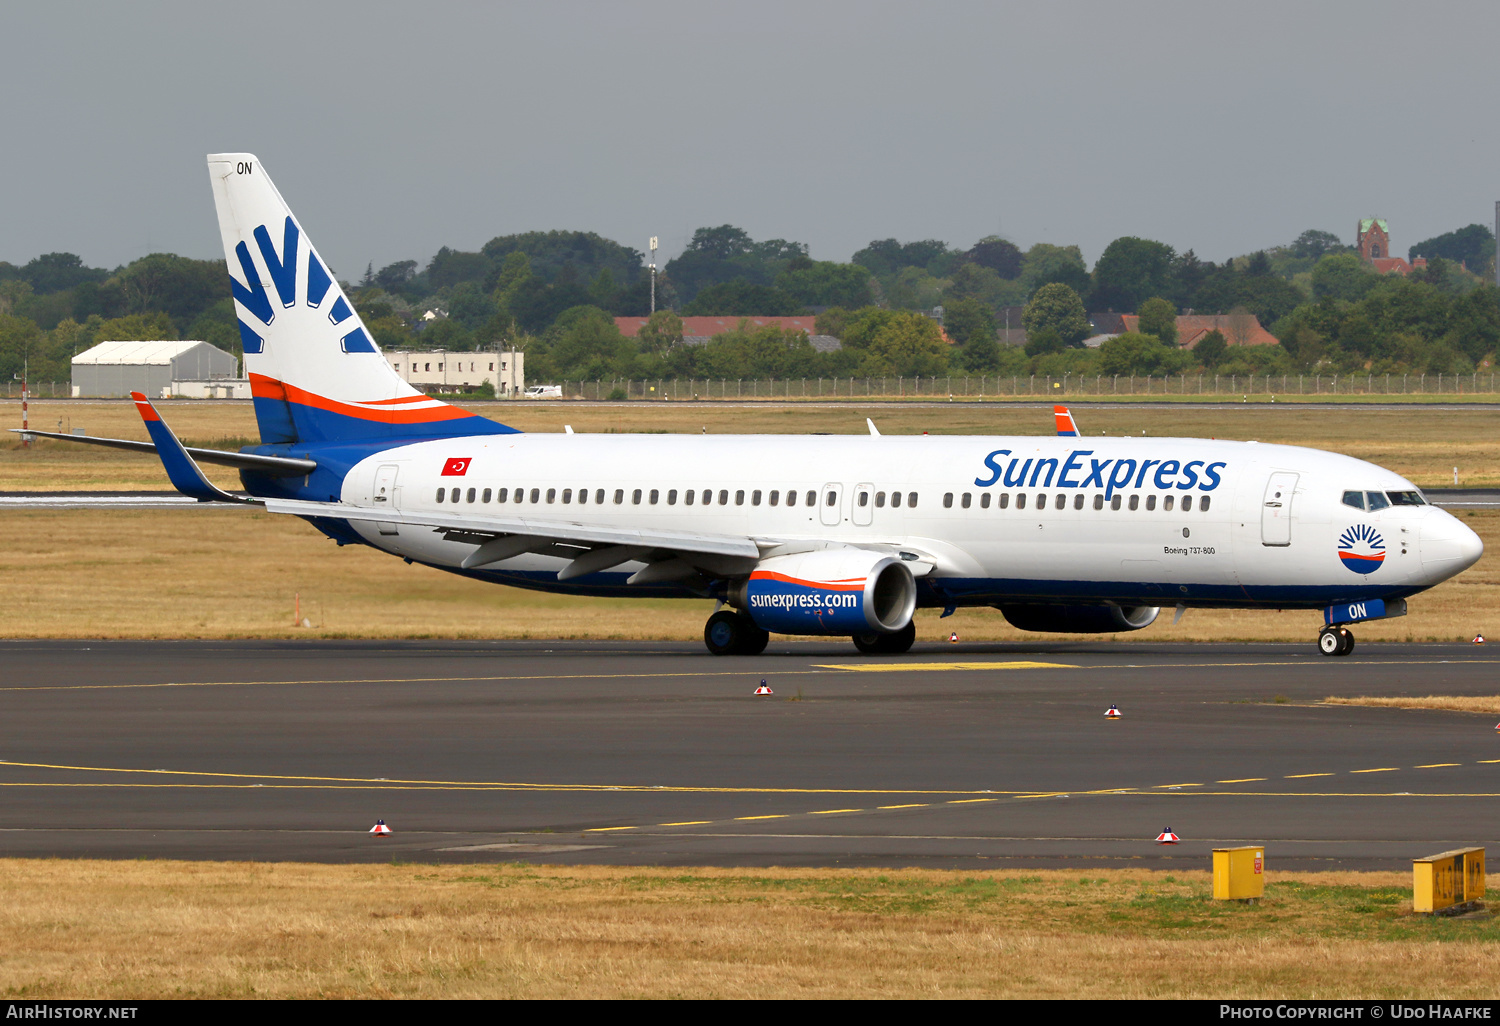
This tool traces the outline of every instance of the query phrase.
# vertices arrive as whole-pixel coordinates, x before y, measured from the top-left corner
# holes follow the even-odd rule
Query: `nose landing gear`
[[[1334,627],[1330,626],[1323,629],[1320,633],[1318,640],[1319,651],[1325,656],[1347,656],[1355,649],[1355,639],[1351,632],[1345,627],[1341,626]]]

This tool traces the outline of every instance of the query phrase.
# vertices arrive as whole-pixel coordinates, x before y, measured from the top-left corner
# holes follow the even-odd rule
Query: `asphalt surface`
[[[1500,844],[1500,738],[1491,715],[1318,705],[1326,695],[1496,694],[1500,654],[1480,645],[1364,645],[1342,660],[1317,656],[1310,638],[1302,645],[1169,645],[1138,643],[920,646],[905,657],[862,658],[845,642],[776,642],[759,658],[713,658],[691,643],[0,642],[0,855],[331,861],[530,861],[665,864],[987,867],[1206,867],[1213,846],[1264,842],[1273,868],[1406,869],[1410,859],[1460,846]],[[1172,848],[1152,842],[1168,826],[1183,840]],[[379,817],[395,832],[382,840],[366,833]],[[764,677],[774,695],[751,693]]]

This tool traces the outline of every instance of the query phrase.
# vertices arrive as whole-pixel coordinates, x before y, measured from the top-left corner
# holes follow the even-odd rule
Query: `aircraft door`
[[[1267,546],[1289,546],[1291,541],[1292,509],[1294,493],[1299,474],[1290,472],[1272,472],[1264,494],[1261,521],[1262,543]]]
[[[872,523],[874,502],[874,488],[872,483],[861,483],[854,486],[851,507],[853,523],[858,526],[868,526]]]
[[[398,508],[397,478],[399,469],[398,465],[383,465],[378,468],[373,488],[372,500],[378,506],[394,509]],[[397,535],[399,532],[396,523],[382,522],[377,524],[380,535]]]
[[[819,503],[821,523],[826,526],[836,526],[840,524],[842,519],[842,507],[841,503],[842,485],[837,483],[830,483],[823,486]]]

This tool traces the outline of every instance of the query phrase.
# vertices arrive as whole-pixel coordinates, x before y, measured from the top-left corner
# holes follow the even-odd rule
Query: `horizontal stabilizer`
[[[184,451],[198,462],[232,467],[274,477],[306,476],[317,468],[315,460],[261,455],[183,446]],[[157,454],[157,444],[153,442],[107,438],[31,430],[9,429],[14,433],[153,454]]]
[[[156,451],[172,483],[181,493],[203,501],[242,502],[250,501],[224,491],[209,481],[145,396],[139,392],[131,392],[132,397],[149,433],[156,444]]]

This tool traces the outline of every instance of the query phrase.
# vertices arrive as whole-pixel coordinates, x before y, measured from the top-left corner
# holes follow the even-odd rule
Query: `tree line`
[[[1163,374],[1205,369],[1226,373],[1467,372],[1491,364],[1500,336],[1500,293],[1493,285],[1494,235],[1477,223],[1416,244],[1408,253],[1429,263],[1406,277],[1378,274],[1333,233],[1309,229],[1289,244],[1214,263],[1154,240],[1127,236],[1111,242],[1090,269],[1077,246],[1039,243],[1025,249],[994,235],[961,249],[939,240],[874,240],[846,262],[812,260],[805,244],[783,239],[757,240],[733,224],[701,228],[656,277],[657,314],[634,339],[618,331],[613,318],[647,316],[652,285],[643,253],[587,231],[547,231],[498,236],[473,253],[443,247],[425,264],[403,259],[343,284],[382,348],[464,349],[525,348],[531,380],[703,377],[720,378],[999,374]],[[35,380],[66,380],[71,356],[99,340],[200,338],[239,356],[239,338],[224,263],[156,253],[112,270],[89,267],[75,254],[51,253],[19,265],[0,262],[0,376],[17,377],[28,359]],[[741,325],[699,346],[684,342],[681,316],[785,315],[816,313],[817,333],[841,339],[842,349],[820,353],[802,333]],[[1214,332],[1190,350],[1179,347],[1174,318],[1188,312],[1254,317],[1277,337],[1278,346],[1241,346]],[[1138,330],[1087,348],[1091,311],[1139,313]],[[1025,347],[1002,344],[999,328],[1026,328]]]

